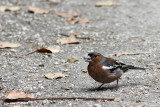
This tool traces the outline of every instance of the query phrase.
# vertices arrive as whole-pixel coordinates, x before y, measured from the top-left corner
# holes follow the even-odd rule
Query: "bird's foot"
[[[99,90],[100,90],[103,85],[105,84],[103,83],[96,89]]]

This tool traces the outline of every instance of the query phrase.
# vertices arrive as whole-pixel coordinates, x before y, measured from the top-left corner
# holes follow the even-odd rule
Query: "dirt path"
[[[123,52],[135,53],[152,52],[159,52],[160,38],[159,32],[160,24],[160,10],[159,12],[160,1],[156,0],[149,1],[145,0],[115,0],[122,5],[116,6],[108,6],[96,7],[95,5],[100,0],[57,0],[57,4],[47,0],[0,0],[0,6],[18,6],[22,9],[15,11],[0,12],[0,41],[2,42],[7,41],[11,43],[19,43],[22,45],[17,48],[8,48],[0,49],[0,72],[2,79],[3,88],[0,92],[0,97],[4,97],[9,90],[21,91],[34,94],[36,98],[57,97],[75,97],[98,98],[117,98],[121,100],[119,101],[71,100],[45,100],[22,102],[6,103],[1,102],[3,106],[12,106],[17,105],[26,107],[30,106],[37,107],[63,107],[67,106],[72,107],[99,107],[103,106],[112,107],[158,107],[160,104],[159,100],[160,86],[159,80],[160,76],[159,69],[157,69],[157,65],[159,65],[160,54],[150,54],[128,55],[117,57],[112,54]],[[96,51],[101,53],[108,57],[111,57],[124,63],[147,68],[145,71],[137,71],[131,70],[123,75],[119,82],[120,88],[116,91],[113,90],[116,85],[116,82],[104,85],[102,90],[98,91],[95,90],[100,84],[94,81],[88,74],[81,71],[81,69],[86,69],[87,64],[82,58],[88,54],[86,53]],[[60,52],[56,53],[40,53],[36,52],[25,56],[21,58],[17,58],[16,56],[25,54],[33,51],[41,46],[48,47],[60,47]],[[77,37],[77,39],[82,42],[78,44],[68,44],[64,45],[56,43],[56,40],[62,38],[67,38],[66,36],[72,35],[76,32],[80,32]],[[68,74],[70,76],[59,79],[47,79],[43,76],[48,73],[61,73]],[[45,10],[44,14],[29,13],[28,10],[29,6],[34,6]],[[75,17],[72,14],[72,18],[60,17],[55,14],[58,13],[66,13],[70,11],[76,13],[81,16]],[[66,61],[71,58],[75,58],[79,61],[71,63]],[[87,19],[89,23],[83,22]],[[86,19],[80,22],[79,19]],[[87,24],[81,24],[82,22]]]

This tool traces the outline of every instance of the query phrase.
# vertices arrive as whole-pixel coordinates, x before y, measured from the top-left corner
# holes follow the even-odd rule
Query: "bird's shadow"
[[[137,83],[133,83],[129,85],[127,84],[122,84],[117,87],[116,86],[116,85],[107,86],[107,85],[102,86],[99,90],[98,87],[90,88],[86,88],[83,90],[90,91],[106,91],[107,90],[116,91],[121,88],[124,87],[132,87],[140,85],[144,85],[143,84]]]

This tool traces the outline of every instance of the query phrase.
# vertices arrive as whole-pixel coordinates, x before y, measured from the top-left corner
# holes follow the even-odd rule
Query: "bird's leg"
[[[117,79],[117,82],[116,89],[118,89],[118,83],[119,79]]]
[[[105,84],[103,83],[96,89],[98,90]]]

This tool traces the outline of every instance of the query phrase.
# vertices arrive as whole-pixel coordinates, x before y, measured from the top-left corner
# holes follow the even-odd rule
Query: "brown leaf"
[[[86,69],[81,69],[82,72],[87,73],[89,71]]]
[[[89,22],[89,20],[87,19],[81,19],[73,18],[69,18],[65,21],[68,23],[76,24],[75,23],[81,24],[85,24]]]
[[[76,36],[71,36],[65,39],[60,39],[56,40],[56,43],[61,44],[76,44],[81,43],[74,37]]]
[[[70,23],[74,24],[79,22],[79,19],[73,18],[69,18],[65,21],[68,23]]]
[[[40,48],[36,50],[36,52],[45,53],[52,53],[51,50],[44,48]]]
[[[17,91],[12,90],[8,91],[6,95],[6,99],[21,99],[34,98],[34,95],[32,94],[25,94],[25,93],[21,91]]]
[[[47,9],[41,9],[36,7],[30,6],[28,10],[29,12],[37,14],[42,14],[49,13],[51,11],[51,7]]]
[[[65,77],[66,77],[70,76],[68,74],[58,73],[50,73],[43,75],[46,77],[44,78],[51,79],[57,79]]]
[[[89,22],[89,20],[87,19],[79,19],[78,23],[80,24],[84,24]]]
[[[45,53],[58,53],[60,51],[60,47],[55,47],[57,48],[40,48],[36,50],[36,52]]]
[[[14,43],[4,42],[0,42],[0,48],[16,48],[21,46],[21,44],[20,44],[16,43],[18,44]]]
[[[71,58],[66,61],[68,62],[77,62],[79,60],[75,58]]]
[[[17,58],[21,58],[27,55],[32,54],[36,52],[43,53],[56,53],[60,51],[60,47],[55,47],[57,48],[40,48],[33,51],[29,52],[25,54],[16,56]]]
[[[157,68],[160,69],[160,65],[157,65]]]
[[[121,4],[116,2],[115,2],[111,0],[107,0],[109,1],[100,2],[95,5],[96,7],[107,6],[119,6]]]
[[[75,17],[80,16],[76,13],[74,13],[70,11],[66,13],[56,13],[57,16],[62,17]]]
[[[151,86],[153,85],[151,84],[144,84],[144,86],[152,87]]]
[[[16,6],[13,7],[1,6],[0,9],[1,12],[12,11],[17,11],[21,9],[20,7]]]

